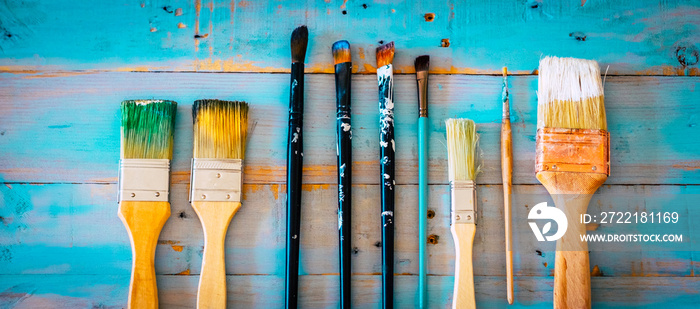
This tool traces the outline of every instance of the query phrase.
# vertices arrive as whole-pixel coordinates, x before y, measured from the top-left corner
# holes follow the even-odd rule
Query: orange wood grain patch
[[[190,269],[187,269],[181,272],[176,274],[177,275],[182,275],[189,276],[191,272]]]
[[[173,250],[178,252],[182,252],[184,247],[180,245],[173,245],[171,246]]]

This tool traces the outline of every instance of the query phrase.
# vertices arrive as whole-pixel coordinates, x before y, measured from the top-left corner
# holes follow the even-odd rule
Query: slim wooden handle
[[[192,206],[197,214],[203,227],[205,244],[197,298],[197,308],[203,309],[216,308],[226,308],[227,300],[225,259],[225,240],[228,226],[235,213],[241,208],[241,202],[193,202]]]
[[[475,303],[475,295],[472,256],[473,243],[475,234],[475,224],[470,224],[458,223],[452,225],[452,233],[455,240],[456,255],[455,274],[455,280],[453,300],[453,309],[476,308]]]
[[[504,201],[505,250],[506,254],[506,270],[507,292],[507,299],[509,304],[513,304],[514,300],[514,293],[512,251],[512,224],[511,220],[512,214],[511,198],[512,190],[512,141],[511,126],[510,119],[503,119],[501,134],[501,152],[502,174]]]
[[[158,309],[158,300],[156,278],[154,266],[154,257],[160,231],[170,215],[170,204],[166,202],[144,202],[122,201],[119,206],[118,215],[125,226],[130,237],[132,252],[132,273],[129,291],[128,308],[139,309]]]

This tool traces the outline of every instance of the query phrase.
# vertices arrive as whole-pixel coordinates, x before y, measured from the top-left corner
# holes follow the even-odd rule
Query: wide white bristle
[[[590,60],[572,58],[546,57],[540,60],[538,82],[538,128],[551,127],[586,128],[590,126],[595,128],[600,126],[605,130],[605,112],[603,108],[603,99],[604,93],[598,62]]]

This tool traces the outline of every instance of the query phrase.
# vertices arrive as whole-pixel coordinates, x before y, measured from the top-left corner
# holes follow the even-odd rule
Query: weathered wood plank
[[[284,183],[285,166],[288,94],[288,76],[284,74],[105,73],[43,78],[28,74],[0,74],[0,156],[0,182],[42,182],[115,183],[119,148],[119,101],[128,98],[167,98],[179,101],[172,183],[187,183],[191,155],[192,131],[190,105],[197,98],[214,98],[248,100],[253,106],[252,119],[257,125],[249,141],[244,179],[248,183]],[[700,111],[696,93],[700,80],[696,78],[643,77],[609,77],[606,81],[606,105],[612,140],[612,174],[607,184],[700,184],[700,142],[688,137],[700,135]],[[443,184],[447,183],[444,120],[449,117],[470,117],[477,122],[481,138],[483,172],[478,179],[479,183],[500,184],[499,142],[501,109],[500,101],[501,80],[498,76],[432,76],[430,87],[431,104],[430,183]],[[333,75],[308,75],[306,83],[305,166],[304,183],[330,184],[335,182],[334,89]],[[355,76],[353,85],[354,182],[360,184],[377,184],[378,130],[376,80],[375,76]],[[511,77],[514,161],[514,184],[537,184],[534,174],[534,163],[537,77]],[[397,184],[417,184],[416,122],[417,112],[414,76],[400,75],[395,83],[397,168]]]
[[[129,273],[131,258],[128,235],[116,215],[116,185],[78,184],[33,185],[9,184],[0,187],[0,270],[0,274],[42,274],[101,275]],[[603,186],[592,202],[588,212],[612,211],[677,211],[680,215],[679,223],[649,230],[649,225],[602,224],[596,229],[609,234],[635,232],[682,233],[686,242],[679,244],[633,246],[629,243],[602,251],[591,248],[591,267],[597,266],[599,276],[694,276],[700,230],[690,223],[700,186]],[[244,185],[243,207],[232,220],[226,243],[227,274],[239,275],[284,275],[285,191],[284,185]],[[302,210],[301,253],[300,274],[337,274],[337,187],[332,185],[306,185]],[[156,256],[156,270],[158,274],[198,274],[201,268],[203,241],[201,225],[187,200],[187,185],[178,184],[173,187],[172,214],[161,234]],[[514,211],[513,215],[515,262],[516,276],[552,277],[554,262],[554,243],[538,243],[531,231],[526,219],[531,206],[546,200],[546,192],[541,186],[521,185],[514,187]],[[504,276],[504,246],[501,187],[484,185],[478,189],[478,225],[474,252],[475,274],[483,276]],[[356,185],[353,191],[353,245],[357,250],[353,257],[355,274],[380,274],[379,187],[374,185]],[[429,209],[435,211],[435,217],[429,220],[429,234],[438,236],[437,244],[428,244],[428,272],[433,275],[451,275],[454,271],[454,248],[449,226],[449,189],[447,185],[431,185]],[[417,274],[417,185],[398,185],[397,189],[396,230],[396,274]]]
[[[10,308],[25,309],[122,308],[126,302],[129,279],[128,275],[36,275],[26,276],[0,275],[0,301]],[[662,308],[671,303],[674,308],[697,308],[697,292],[700,288],[700,278],[677,278],[659,277],[625,278],[598,277],[592,279],[593,308]],[[229,308],[277,308],[283,299],[283,278],[276,276],[227,276]],[[300,306],[304,308],[336,308],[338,301],[337,288],[338,280],[336,275],[305,275],[300,277]],[[198,277],[160,275],[158,279],[160,308],[191,308],[195,306]],[[552,308],[552,278],[530,278],[516,277],[516,303],[508,307],[519,308]],[[476,301],[479,308],[502,308],[507,306],[504,296],[504,282],[499,277],[475,276]],[[353,276],[353,306],[360,308],[380,308],[381,290],[380,276]],[[451,304],[453,278],[440,276],[430,276],[428,280],[430,308],[448,308]],[[416,276],[396,276],[395,305],[399,308],[414,308],[416,299],[415,288],[417,281]]]
[[[431,70],[437,73],[499,73],[501,66],[508,65],[512,72],[528,74],[537,68],[537,63],[542,54],[582,57],[599,60],[604,66],[610,65],[610,74],[698,75],[698,40],[700,8],[697,2],[681,0],[569,1],[409,1],[396,3],[391,1],[292,1],[288,2],[208,0],[101,1],[83,2],[62,0],[26,2],[7,1],[0,5],[0,17],[3,21],[0,30],[0,70],[5,71],[60,71],[64,70],[282,72],[289,70],[289,36],[295,26],[307,24],[311,33],[307,63],[310,72],[333,72],[330,47],[335,40],[348,39],[352,45],[357,72],[370,73],[376,71],[374,49],[383,42],[396,41],[398,52],[395,60],[397,71],[413,72],[413,60],[417,55],[431,54]],[[428,22],[427,13],[435,14]]]

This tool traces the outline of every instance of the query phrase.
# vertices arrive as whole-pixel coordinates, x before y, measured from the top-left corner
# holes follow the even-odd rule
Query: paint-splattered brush
[[[426,250],[427,236],[428,189],[428,136],[429,132],[428,125],[428,87],[429,65],[429,56],[424,55],[416,58],[415,63],[416,76],[418,93],[419,112],[418,127],[418,146],[419,176],[419,209],[418,214],[419,228],[419,275],[418,292],[419,294],[418,307],[422,309],[427,307],[427,254]]]
[[[339,248],[340,282],[340,309],[351,308],[351,253],[352,249],[351,242],[351,186],[352,156],[351,141],[352,137],[351,126],[351,75],[352,63],[349,43],[343,40],[333,43],[332,50],[335,66],[336,97],[337,105],[337,149],[338,183],[338,207]]]
[[[198,100],[193,103],[194,143],[190,189],[190,201],[201,222],[204,232],[205,243],[197,299],[197,308],[226,308],[227,298],[224,245],[228,226],[232,218],[241,206],[242,169],[247,136],[248,106],[247,102],[214,100]]]
[[[609,135],[607,128],[601,77],[598,65],[595,61],[571,58],[546,57],[540,61],[538,88],[538,126],[536,144],[536,177],[545,187],[552,197],[557,208],[564,212],[568,220],[568,231],[558,240],[555,261],[554,308],[591,308],[590,272],[587,242],[580,241],[579,235],[586,235],[585,225],[578,220],[580,215],[586,212],[590,200],[597,189],[609,176]]]
[[[306,26],[300,26],[294,30],[291,36],[291,49],[292,53],[288,137],[287,168],[287,218],[286,261],[285,308],[290,309],[297,308],[300,231],[300,222],[302,187],[303,147],[303,134],[304,88],[304,63],[308,39],[308,30]]]
[[[119,178],[119,206],[118,215],[126,227],[131,241],[132,255],[132,273],[129,292],[128,308],[158,308],[158,298],[154,265],[154,257],[160,231],[170,215],[169,192],[169,169],[172,156],[174,123],[177,106],[177,102],[158,100],[138,100],[121,102],[121,154]]]
[[[509,94],[507,80],[507,68],[503,66],[503,89],[502,94],[503,108],[503,112],[501,134],[501,160],[504,202],[505,249],[506,255],[506,270],[507,292],[507,299],[509,304],[513,304],[514,300],[513,267],[512,242],[512,231],[511,214],[512,209],[511,204],[512,182],[512,142],[509,101]]]
[[[393,68],[392,63],[394,56],[394,41],[381,46],[376,49],[378,85],[379,92],[380,154],[381,208],[382,248],[382,308],[393,308],[394,244],[394,210],[395,196],[394,192],[395,178],[395,146],[394,135]]]
[[[476,199],[475,180],[478,170],[476,163],[476,149],[478,142],[475,123],[468,119],[448,119],[446,123],[448,154],[448,169],[451,192],[451,230],[455,243],[456,254],[454,291],[452,309],[475,308],[475,299],[472,256],[473,242],[475,234],[476,220]]]

